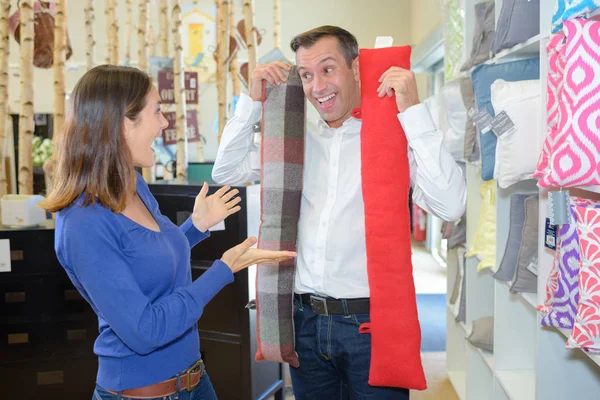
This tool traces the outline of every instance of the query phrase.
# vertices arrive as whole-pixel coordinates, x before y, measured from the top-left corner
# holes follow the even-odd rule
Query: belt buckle
[[[198,368],[200,373],[201,378],[204,372],[204,366],[203,361],[204,360],[200,359],[192,366],[186,371],[186,388],[187,392],[191,392],[195,387],[196,386],[192,387],[190,386],[191,378],[191,373],[197,368]]]
[[[310,297],[311,307],[313,311],[317,314],[327,316],[329,315],[327,305],[327,300],[324,298],[317,296],[311,295]]]

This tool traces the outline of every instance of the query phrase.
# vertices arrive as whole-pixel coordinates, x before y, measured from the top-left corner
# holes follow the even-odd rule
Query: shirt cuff
[[[244,120],[248,120],[251,118],[254,122],[258,121],[261,117],[262,109],[262,103],[259,101],[253,101],[251,97],[246,94],[241,93],[236,107],[235,114],[236,117]]]
[[[408,140],[414,139],[425,133],[435,132],[437,128],[431,117],[428,107],[423,103],[421,103],[410,107],[404,112],[398,114],[398,118],[403,128]]]
[[[180,228],[187,237],[191,247],[192,247],[201,241],[209,237],[210,237],[210,230],[205,231],[207,232],[202,232],[196,228],[192,221],[191,215],[181,226]]]

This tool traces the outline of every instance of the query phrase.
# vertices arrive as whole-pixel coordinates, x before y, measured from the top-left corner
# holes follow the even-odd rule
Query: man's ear
[[[359,59],[358,55],[352,62],[352,68],[355,81],[359,82],[360,80],[359,60]]]

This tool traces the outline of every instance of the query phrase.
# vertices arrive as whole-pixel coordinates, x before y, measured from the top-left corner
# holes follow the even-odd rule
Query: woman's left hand
[[[212,195],[207,197],[208,189],[207,183],[204,184],[196,199],[192,216],[192,221],[195,227],[201,232],[205,232],[231,215],[239,211],[241,207],[237,205],[242,199],[238,197],[234,197],[240,192],[236,189],[232,190],[229,186],[224,186]]]

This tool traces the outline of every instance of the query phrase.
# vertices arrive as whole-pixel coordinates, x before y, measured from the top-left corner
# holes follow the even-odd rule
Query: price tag
[[[550,223],[553,225],[572,224],[572,216],[571,211],[569,205],[569,190],[560,191],[548,192],[548,202]]]
[[[473,115],[473,121],[482,134],[485,134],[491,130],[493,118],[487,110],[483,110]]]
[[[538,258],[537,256],[533,256],[530,263],[527,268],[527,269],[535,275],[537,276],[538,274]]]
[[[552,250],[556,250],[556,225],[552,225],[549,218],[546,218],[545,241],[545,247],[546,247]]]
[[[491,121],[491,128],[498,138],[506,134],[510,134],[515,133],[517,129],[513,122],[505,111],[500,112],[502,113],[497,114],[495,118]]]

